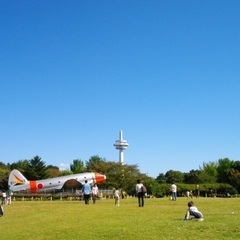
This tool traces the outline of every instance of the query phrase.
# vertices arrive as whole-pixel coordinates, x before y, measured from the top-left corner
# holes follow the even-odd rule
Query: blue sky
[[[109,161],[118,161],[118,151],[112,146],[119,137],[119,131],[123,129],[123,137],[129,142],[129,148],[124,152],[125,164],[137,164],[142,172],[154,177],[169,170],[178,170],[184,172],[199,168],[205,162],[216,161],[221,158],[227,157],[233,160],[240,160],[240,133],[240,27],[240,1],[234,0],[182,1],[178,0],[124,1],[108,0],[74,1],[0,1],[0,81],[1,85],[0,106],[0,162],[11,163],[23,159],[31,159],[38,154],[47,165],[68,166],[75,159],[87,160],[95,154]]]

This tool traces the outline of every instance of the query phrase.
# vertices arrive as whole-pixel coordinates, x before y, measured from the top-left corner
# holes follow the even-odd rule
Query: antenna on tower
[[[123,166],[124,164],[124,156],[123,151],[126,150],[129,145],[126,140],[123,140],[123,134],[122,130],[120,130],[119,135],[119,140],[116,140],[114,146],[118,151],[119,149],[119,164],[120,162]]]

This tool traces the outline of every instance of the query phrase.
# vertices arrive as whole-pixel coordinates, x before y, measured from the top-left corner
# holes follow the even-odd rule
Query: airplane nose
[[[97,184],[103,182],[106,178],[106,176],[99,173],[95,173],[95,181]]]

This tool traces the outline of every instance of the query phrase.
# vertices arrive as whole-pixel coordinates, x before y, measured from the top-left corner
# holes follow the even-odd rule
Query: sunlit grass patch
[[[5,214],[0,220],[1,239],[50,239],[64,240],[71,239],[140,239],[144,238],[149,239],[214,239],[239,239],[240,235],[239,218],[240,214],[239,199],[235,198],[226,199],[222,198],[205,198],[193,199],[199,209],[203,214],[205,219],[203,222],[191,221],[182,221],[187,207],[188,198],[178,198],[176,202],[166,198],[156,199],[146,199],[145,203],[145,207],[139,209],[136,197],[131,199],[121,199],[119,207],[115,206],[113,199],[101,200],[95,204],[85,205],[83,201],[15,201],[9,206],[4,206]]]

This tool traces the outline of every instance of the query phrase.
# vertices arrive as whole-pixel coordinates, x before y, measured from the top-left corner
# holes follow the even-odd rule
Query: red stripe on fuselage
[[[30,181],[30,189],[31,193],[36,193],[37,186],[36,185],[36,181]]]

